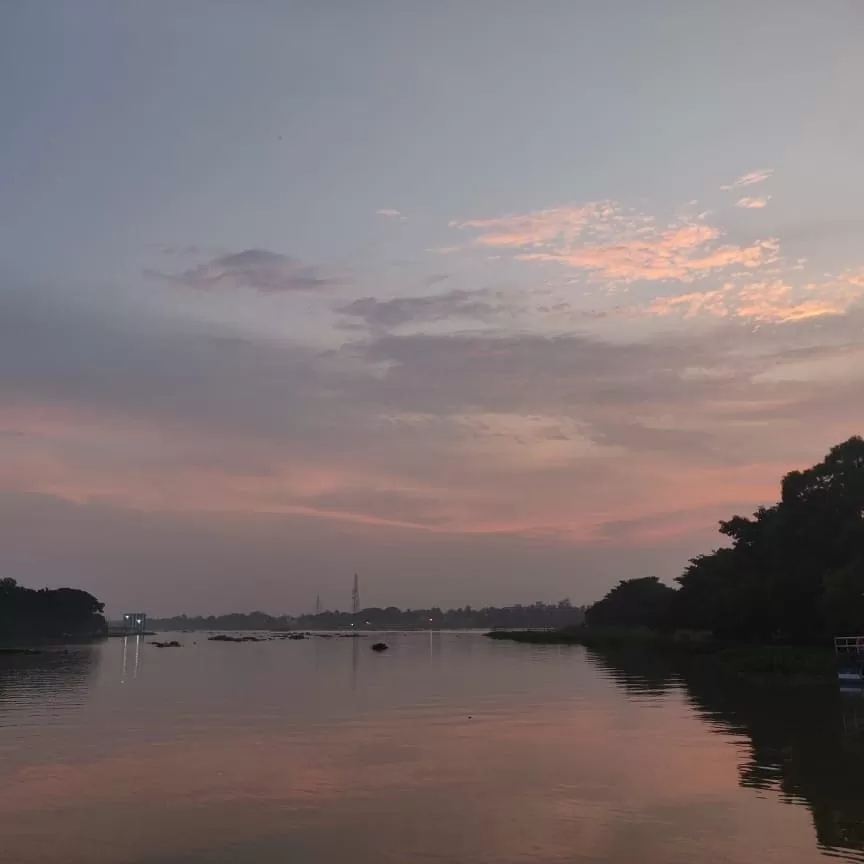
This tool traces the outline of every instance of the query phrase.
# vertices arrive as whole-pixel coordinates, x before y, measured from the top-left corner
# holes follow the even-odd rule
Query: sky
[[[358,572],[364,605],[446,606],[596,599],[620,579],[650,575],[673,581],[690,557],[718,546],[717,521],[777,500],[782,473],[818,462],[830,446],[864,430],[864,115],[860,110],[864,8],[855,0],[761,0],[757,3],[680,0],[457,0],[74,0],[44,4],[0,0],[0,539],[4,573],[32,586],[74,585],[95,593],[114,614],[132,608],[159,614],[263,610],[278,613],[349,607],[352,576]]]

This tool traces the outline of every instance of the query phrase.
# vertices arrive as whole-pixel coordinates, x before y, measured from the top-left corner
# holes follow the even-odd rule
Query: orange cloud
[[[771,196],[765,196],[763,197],[742,197],[736,202],[736,206],[746,209],[761,209],[766,207]]]
[[[607,205],[590,203],[581,207],[559,207],[489,219],[476,219],[450,223],[450,227],[479,230],[479,234],[474,241],[474,245],[487,247],[504,248],[544,247],[551,243],[574,243],[591,220],[603,215]]]
[[[657,227],[652,217],[626,210],[610,202],[595,202],[579,207],[561,207],[490,219],[477,219],[451,223],[451,226],[478,232],[471,245],[512,251],[517,260],[558,263],[574,269],[588,271],[603,279],[620,282],[673,280],[689,283],[709,273],[738,266],[752,268],[776,260],[776,242],[769,239],[744,246],[720,243],[723,232],[698,218],[683,219],[663,228]]]
[[[647,307],[648,314],[661,315],[680,314],[687,318],[706,316],[746,319],[767,323],[785,323],[826,316],[843,314],[864,298],[864,279],[853,276],[844,279],[808,284],[796,288],[780,280],[760,281],[742,285],[730,283],[713,290],[656,298]]]

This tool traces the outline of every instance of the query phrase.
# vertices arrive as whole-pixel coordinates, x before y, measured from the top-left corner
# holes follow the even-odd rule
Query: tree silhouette
[[[794,471],[783,477],[780,503],[759,509],[751,518],[738,516],[720,523],[720,532],[732,540],[732,545],[693,559],[684,574],[678,578],[681,588],[675,602],[675,620],[679,625],[702,627],[726,637],[758,641],[815,642],[835,633],[860,631],[864,626],[864,451],[864,439],[856,436],[833,448],[822,462],[804,471]]]
[[[0,582],[0,639],[8,640],[27,637],[50,638],[94,636],[104,633],[107,627],[103,613],[104,605],[90,594],[84,591],[69,588],[32,590],[19,586],[14,579],[5,576]]]
[[[673,589],[662,583],[655,577],[644,577],[619,582],[604,598],[586,609],[586,623],[590,626],[607,626],[646,627],[654,629],[664,629],[668,623],[671,605],[676,593]]]
[[[657,629],[705,629],[724,639],[759,642],[818,643],[832,635],[864,633],[864,439],[856,436],[832,448],[824,460],[807,470],[790,472],[782,479],[781,500],[772,506],[759,508],[751,517],[735,516],[720,523],[720,531],[732,544],[693,558],[677,581],[681,588],[676,592],[651,577],[622,582],[585,612],[588,625],[648,626]]]

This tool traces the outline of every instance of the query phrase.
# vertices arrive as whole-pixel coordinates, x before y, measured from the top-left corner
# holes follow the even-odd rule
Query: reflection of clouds
[[[605,858],[610,849],[621,847],[621,830],[672,853],[681,851],[680,838],[669,826],[694,838],[704,831],[735,834],[734,848],[760,843],[765,814],[755,821],[736,799],[737,775],[725,741],[696,724],[681,698],[673,697],[651,706],[613,702],[525,708],[509,716],[491,714],[452,718],[395,717],[370,719],[293,736],[275,732],[216,734],[117,751],[88,762],[28,766],[0,790],[0,811],[19,826],[11,841],[22,841],[37,822],[77,827],[82,857],[67,848],[45,856],[45,861],[106,861],[86,838],[101,835],[99,849],[116,850],[128,839],[149,853],[215,848],[224,843],[265,842],[288,836],[318,848],[334,833],[350,832],[354,859],[399,851],[447,850],[454,860],[496,861],[559,860],[566,855]],[[151,829],[157,812],[161,828],[156,837]],[[218,814],[218,818],[202,820],[201,813]]]

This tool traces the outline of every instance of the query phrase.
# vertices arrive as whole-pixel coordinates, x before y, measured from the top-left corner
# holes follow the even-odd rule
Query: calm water
[[[831,687],[815,694],[722,686],[643,660],[600,657],[576,648],[532,647],[490,642],[479,634],[387,634],[392,651],[376,656],[365,639],[322,639],[241,644],[210,643],[201,635],[182,634],[183,649],[125,646],[121,640],[37,657],[4,658],[0,667],[0,861],[18,864],[104,864],[364,862],[649,862],[815,862],[831,856],[864,861],[864,701],[845,699]]]

